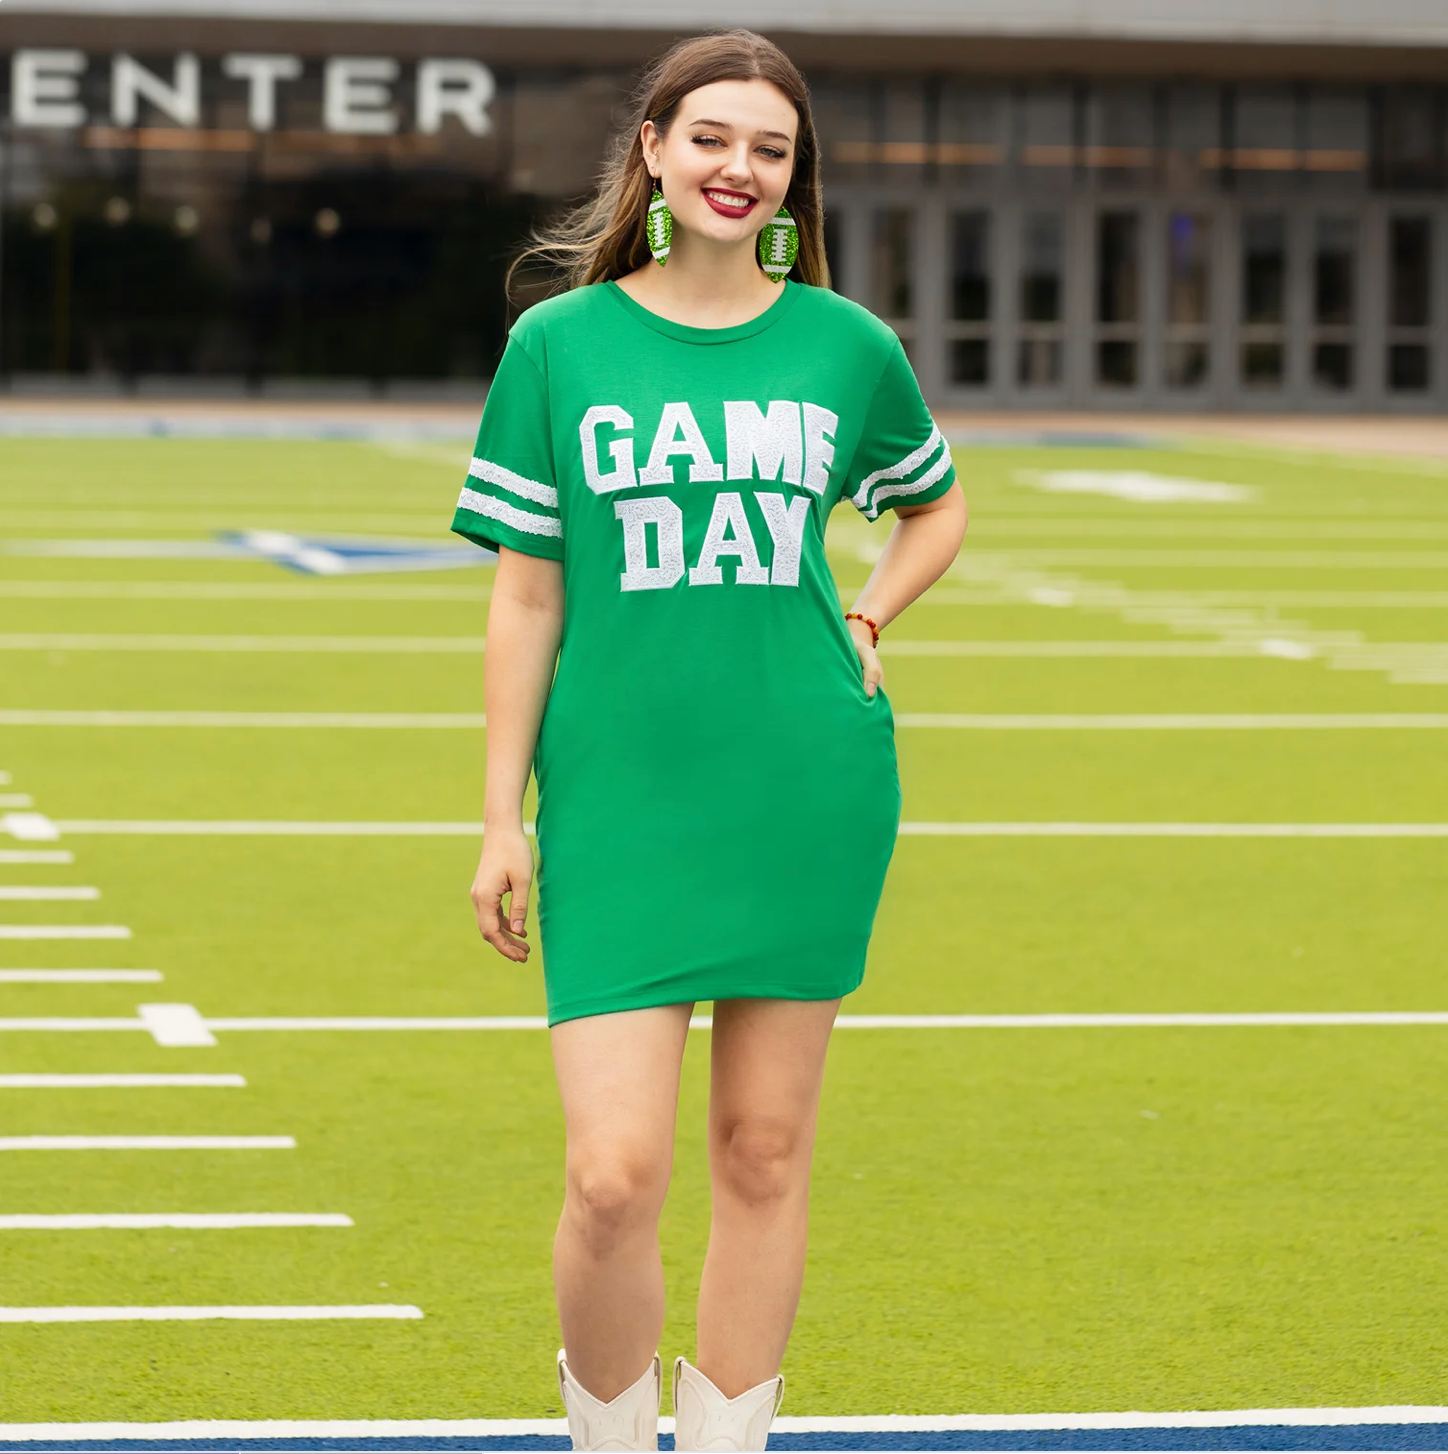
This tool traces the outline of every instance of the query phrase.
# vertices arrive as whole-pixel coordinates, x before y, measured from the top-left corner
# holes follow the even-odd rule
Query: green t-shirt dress
[[[895,334],[855,303],[791,280],[764,314],[735,328],[695,329],[651,314],[612,282],[582,287],[530,308],[514,327],[490,392],[452,529],[475,542],[562,561],[566,604],[559,658],[537,745],[538,903],[549,1021],[676,1003],[745,997],[832,999],[857,988],[897,831],[900,799],[890,704],[882,690],[869,699],[823,547],[828,515],[845,498],[872,521],[884,509],[933,501],[954,483],[953,463]]]

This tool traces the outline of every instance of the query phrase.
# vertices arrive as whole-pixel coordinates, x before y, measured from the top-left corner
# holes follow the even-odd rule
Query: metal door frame
[[[844,259],[836,285],[848,297],[868,302],[872,212],[886,206],[913,210],[912,359],[925,396],[935,406],[964,409],[1329,414],[1393,413],[1408,416],[1448,412],[1448,201],[1436,195],[1400,194],[1338,199],[1296,196],[1282,199],[1107,192],[1056,198],[1000,189],[883,185],[833,189],[830,209],[840,217]],[[1063,214],[1063,368],[1060,388],[1022,389],[1015,375],[1020,334],[1017,241],[1024,212],[1055,209]],[[1139,383],[1129,390],[1102,386],[1095,380],[1097,217],[1110,210],[1135,210],[1141,217]],[[1242,222],[1252,212],[1281,212],[1287,224],[1284,382],[1280,389],[1248,389],[1241,381]],[[1429,388],[1420,394],[1392,393],[1387,389],[1388,223],[1394,215],[1426,215],[1432,222]],[[1358,217],[1354,383],[1340,394],[1320,390],[1312,382],[1314,218],[1328,212]],[[1200,389],[1168,390],[1165,380],[1168,218],[1176,211],[1192,211],[1212,218],[1207,377]],[[979,389],[953,385],[948,380],[948,251],[951,214],[978,209],[990,214],[990,384]]]

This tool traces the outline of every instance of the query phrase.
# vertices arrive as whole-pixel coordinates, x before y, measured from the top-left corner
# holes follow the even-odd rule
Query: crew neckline
[[[651,311],[627,294],[614,279],[606,280],[603,285],[624,310],[646,326],[666,336],[688,343],[707,344],[727,343],[751,337],[773,326],[790,310],[800,295],[801,285],[786,277],[782,285],[782,293],[762,312],[744,323],[720,328],[704,328],[675,322]]]

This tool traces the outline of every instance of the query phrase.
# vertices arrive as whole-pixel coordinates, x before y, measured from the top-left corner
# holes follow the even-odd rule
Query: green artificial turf
[[[795,1415],[1440,1404],[1448,1349],[1448,1047],[1443,1026],[1270,1028],[840,1031],[831,1053],[817,1158],[809,1275],[786,1371]],[[0,1326],[0,1421],[557,1415],[549,1254],[560,1195],[562,1135],[544,1033],[223,1032],[215,1049],[161,1049],[146,1035],[0,1033],[0,1071],[236,1071],[245,1090],[0,1091],[0,1134],[292,1134],[295,1151],[0,1153],[0,1212],[345,1211],[351,1230],[0,1232],[0,1300],[7,1305],[415,1302],[421,1322]],[[1433,677],[1430,649],[1448,636],[1447,471],[1409,462],[1285,455],[1205,442],[1177,449],[971,449],[956,456],[975,519],[960,566],[887,633],[888,642],[1206,642],[1273,634],[1314,643],[1313,659],[886,655],[889,693],[897,713],[1448,713],[1448,671]],[[1448,840],[903,837],[895,857],[856,1014],[1447,1009]],[[507,964],[478,943],[466,895],[477,848],[471,837],[330,838],[72,835],[72,866],[4,865],[3,883],[98,885],[97,904],[0,903],[0,922],[128,924],[123,943],[0,942],[0,967],[156,967],[162,985],[0,985],[1,1017],[128,1016],[143,999],[194,1003],[206,1016],[539,1015],[540,971]],[[489,570],[312,580],[264,563],[66,558],[0,554],[0,708],[480,712],[480,653],[188,652],[17,645],[19,635],[482,637]],[[1440,730],[979,731],[903,726],[898,734],[907,821],[1448,823],[1448,734]],[[482,731],[0,727],[1,787],[61,820],[473,821],[481,817]],[[187,539],[247,527],[444,539],[466,445],[0,439],[0,538]],[[686,1060],[677,1172],[663,1227],[671,1310],[663,1352],[686,1351],[709,1210],[702,1141],[708,1055],[700,1033]],[[1147,504],[1035,488],[1032,471],[1145,471],[1250,487],[1241,504]],[[848,595],[884,534],[844,511],[831,524],[832,563]],[[1415,682],[1333,654],[1356,640],[1429,647]]]

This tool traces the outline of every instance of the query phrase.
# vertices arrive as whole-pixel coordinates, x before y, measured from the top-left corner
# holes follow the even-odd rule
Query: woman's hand
[[[878,687],[883,686],[884,674],[873,640],[872,630],[865,622],[850,618],[846,623],[861,664],[863,680],[867,697],[872,699]]]
[[[524,963],[529,955],[526,921],[528,901],[534,873],[533,851],[520,825],[509,829],[489,828],[485,833],[480,863],[470,891],[481,936],[500,953],[514,962]],[[501,901],[506,892],[511,898],[506,916]]]

